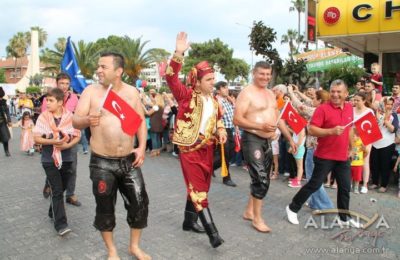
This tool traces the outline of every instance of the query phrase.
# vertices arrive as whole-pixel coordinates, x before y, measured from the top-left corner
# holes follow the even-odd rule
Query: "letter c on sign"
[[[361,5],[357,5],[353,10],[352,14],[354,19],[358,21],[365,21],[372,17],[372,15],[368,13],[366,15],[362,16],[360,14],[360,10],[362,9],[371,10],[372,8],[372,6],[368,4],[359,4]]]

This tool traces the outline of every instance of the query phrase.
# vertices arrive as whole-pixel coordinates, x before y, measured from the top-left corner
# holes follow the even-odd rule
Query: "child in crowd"
[[[64,203],[64,192],[71,175],[73,158],[72,157],[71,148],[79,142],[81,132],[72,126],[72,113],[63,108],[64,94],[62,90],[58,88],[54,88],[49,91],[46,98],[47,104],[47,110],[40,115],[33,130],[34,138],[35,142],[43,145],[41,160],[51,191],[51,201],[48,216],[54,220],[54,226],[59,235],[62,236],[72,231],[68,226]]]
[[[304,170],[303,169],[303,162],[305,151],[305,145],[304,147],[306,136],[305,131],[305,127],[297,134],[293,133],[292,136],[293,141],[296,143],[298,149],[296,154],[292,154],[296,162],[297,174],[296,178],[294,178],[289,182],[288,186],[294,188],[301,188],[301,182]],[[288,153],[291,153],[290,149]]]
[[[272,172],[270,176],[270,179],[273,180],[278,179],[279,175],[279,138],[281,133],[279,129],[276,129],[275,134],[275,139],[272,140],[271,143],[273,158],[273,170],[271,167]]]
[[[383,83],[382,76],[379,71],[380,71],[380,65],[377,63],[372,63],[371,66],[371,70],[372,74],[370,78],[370,80],[374,85],[376,90],[383,95]]]
[[[29,155],[33,155],[34,153],[34,143],[32,130],[34,126],[33,119],[32,121],[30,113],[26,111],[27,112],[24,112],[21,119],[19,123],[19,125],[22,129],[20,139],[20,149],[25,152]]]
[[[353,129],[354,131],[351,137],[351,149],[352,149],[350,153],[351,163],[351,173],[353,184],[353,189],[355,194],[359,194],[359,183],[362,179],[363,167],[364,163],[364,159],[367,155],[367,151],[365,146],[363,144],[361,139],[358,134],[356,129],[354,127]]]

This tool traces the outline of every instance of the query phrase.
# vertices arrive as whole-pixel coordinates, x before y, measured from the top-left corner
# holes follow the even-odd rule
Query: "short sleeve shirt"
[[[321,128],[327,129],[329,128],[333,128],[337,126],[344,126],[348,124],[353,121],[353,109],[350,103],[346,102],[342,108],[334,106],[331,102],[320,105],[315,111],[309,124]],[[336,135],[321,137],[318,138],[318,144],[314,154],[317,157],[323,159],[341,161],[348,161],[349,135],[350,127],[347,127],[343,133],[338,136]]]

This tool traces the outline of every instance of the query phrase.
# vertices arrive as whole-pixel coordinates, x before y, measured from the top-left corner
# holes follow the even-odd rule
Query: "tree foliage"
[[[324,76],[322,80],[322,83],[325,88],[329,87],[330,83],[335,80],[337,79],[341,79],[342,80],[347,84],[349,88],[353,88],[358,80],[365,74],[364,68],[360,68],[352,63],[345,63],[347,64],[342,64],[334,66],[325,71]]]
[[[45,49],[41,51],[41,58],[40,56],[41,61],[45,64],[45,68],[44,70],[52,73],[57,74],[60,72],[60,66],[61,62],[66,46],[66,38],[62,37],[57,39],[57,41],[54,45],[54,49],[45,48]]]
[[[5,83],[6,82],[5,69],[0,69],[0,83]]]
[[[34,30],[38,31],[39,48],[43,47],[44,45],[47,41],[48,35],[46,31],[42,28],[38,26],[34,26],[30,28],[31,30],[25,33],[26,41],[27,41],[27,45],[30,45],[31,41],[31,31]]]
[[[314,79],[307,70],[306,63],[304,60],[300,59],[295,61],[291,59],[287,60],[286,61],[280,75],[280,79],[281,83],[285,83],[294,84],[298,85],[300,88],[304,88],[305,86],[314,84],[315,82],[315,77]]]
[[[273,46],[277,38],[276,33],[274,29],[265,25],[262,21],[257,21],[259,22],[254,21],[252,29],[250,35],[249,34],[250,39],[250,43],[249,43],[251,50],[254,50],[256,55],[260,55],[264,57],[267,61],[274,65],[274,66],[278,72],[282,67],[282,61],[279,55],[277,50]]]
[[[238,77],[243,77],[247,79],[249,71],[249,65],[243,60],[232,57],[233,53],[233,49],[232,49],[218,38],[202,43],[193,43],[189,52],[189,56],[185,59],[185,63],[183,69],[183,73],[187,74],[192,67],[196,64],[201,61],[206,60],[211,64],[209,65],[219,69],[220,74],[223,74],[228,81],[232,81]]]
[[[232,58],[231,62],[228,64],[224,70],[224,75],[227,81],[234,81],[236,78],[241,77],[247,80],[248,80],[248,78],[250,67],[243,59]]]

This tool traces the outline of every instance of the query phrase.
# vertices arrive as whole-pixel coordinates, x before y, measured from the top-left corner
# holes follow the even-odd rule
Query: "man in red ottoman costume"
[[[192,68],[188,76],[189,87],[187,87],[179,81],[178,75],[183,63],[183,54],[190,46],[187,40],[187,34],[181,31],[176,38],[176,49],[174,54],[166,71],[166,80],[174,96],[178,103],[178,113],[176,119],[176,125],[173,136],[173,143],[177,144],[180,150],[180,161],[187,189],[187,201],[185,211],[185,218],[183,224],[183,230],[192,230],[199,233],[204,231],[197,223],[198,215],[210,240],[211,245],[215,248],[221,245],[224,241],[219,235],[208,206],[208,193],[210,186],[213,169],[213,155],[217,138],[220,143],[226,143],[227,135],[224,126],[221,120],[221,114],[217,100],[212,95],[215,78],[213,70],[206,61],[202,61]]]

